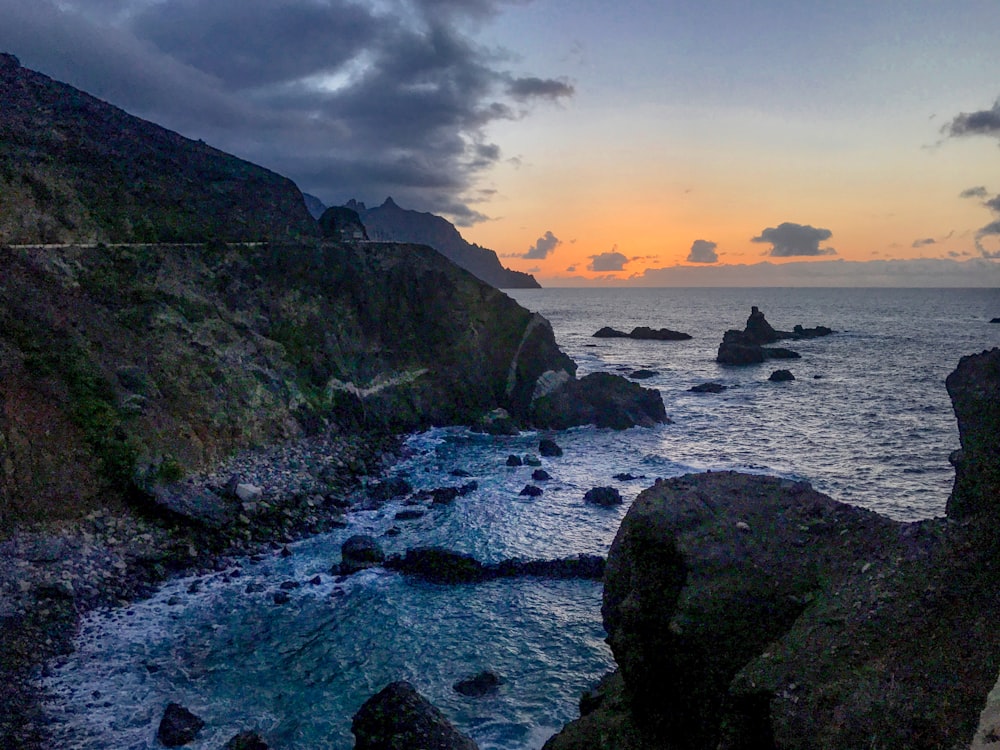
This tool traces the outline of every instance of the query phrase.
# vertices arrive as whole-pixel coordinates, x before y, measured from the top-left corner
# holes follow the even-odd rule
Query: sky
[[[632,0],[628,3],[554,0],[0,0],[0,50],[16,54],[24,65],[87,91],[128,111],[288,176],[330,206],[356,199],[375,206],[391,195],[403,207],[441,214],[456,223],[467,239],[495,250],[508,267],[533,273],[545,286],[753,284],[828,285],[1000,285],[1000,3],[995,0],[756,0]]]

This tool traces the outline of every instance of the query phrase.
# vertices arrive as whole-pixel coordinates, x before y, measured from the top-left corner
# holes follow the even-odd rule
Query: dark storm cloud
[[[931,245],[936,244],[936,240],[933,238],[921,238],[913,241],[912,246],[914,248],[919,248]]]
[[[983,205],[995,212],[1000,213],[1000,194],[984,201]]]
[[[619,252],[613,251],[590,256],[591,262],[587,265],[588,270],[599,272],[610,272],[623,271],[625,264],[629,262],[628,257]]]
[[[763,230],[759,236],[751,238],[751,242],[760,243],[768,243],[772,245],[768,255],[772,257],[789,257],[833,255],[837,252],[832,248],[820,248],[819,244],[832,236],[832,232],[824,228],[815,228],[809,225],[802,225],[785,221],[777,227],[770,227]]]
[[[519,101],[525,101],[534,98],[545,98],[555,100],[564,97],[571,97],[574,93],[573,86],[563,81],[533,77],[525,77],[511,80],[507,87],[508,93]]]
[[[953,137],[959,137],[973,135],[983,135],[1000,137],[1000,99],[990,109],[967,113],[960,113],[945,127],[944,132]]]
[[[988,196],[988,190],[983,186],[976,186],[965,190],[960,193],[960,198],[974,198],[972,197],[984,198]]]
[[[485,129],[496,121],[524,117],[532,102],[552,101],[572,94],[572,87],[563,81],[516,74],[503,68],[504,52],[478,46],[468,30],[497,12],[504,0],[399,0],[387,6],[339,0],[165,0],[154,4],[137,0],[0,0],[0,48],[17,54],[25,65],[84,89],[131,112],[281,172],[331,206],[354,197],[375,203],[390,194],[404,206],[449,214],[458,224],[480,221],[486,216],[473,207],[477,177],[503,159],[500,145],[488,141]]]
[[[685,262],[694,263],[714,263],[718,262],[718,255],[716,251],[717,243],[705,240],[698,239],[693,242]]]
[[[544,235],[536,240],[535,244],[530,247],[528,251],[519,257],[526,259],[545,259],[561,244],[561,240],[554,235],[551,231],[546,231]]]

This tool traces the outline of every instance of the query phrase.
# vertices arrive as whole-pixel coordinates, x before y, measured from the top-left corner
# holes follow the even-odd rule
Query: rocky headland
[[[287,179],[160,128],[23,67],[6,54],[0,64],[0,402],[0,747],[45,747],[32,674],[46,659],[69,649],[78,618],[93,607],[125,604],[173,573],[230,570],[237,555],[281,554],[286,542],[342,525],[350,491],[381,471],[399,433],[434,425],[477,425],[492,414],[508,428],[596,422],[620,428],[666,421],[659,394],[622,379],[575,378],[576,365],[557,348],[549,323],[425,245],[354,241],[362,229],[348,211],[330,214],[322,228],[307,213],[301,192]]]
[[[657,748],[968,748],[1000,668],[1000,607],[994,594],[1000,584],[996,535],[1000,442],[1000,349],[964,358],[947,383],[959,423],[962,450],[952,457],[958,471],[946,518],[905,524],[832,500],[800,482],[723,471],[659,481],[639,496],[629,511],[608,554],[602,615],[619,669],[584,698],[581,717],[546,744],[547,750]],[[982,736],[996,736],[1000,727],[984,727]]]

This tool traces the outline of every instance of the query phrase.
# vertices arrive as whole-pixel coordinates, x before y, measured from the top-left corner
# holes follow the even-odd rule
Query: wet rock
[[[453,684],[453,689],[457,692],[468,697],[482,697],[496,692],[503,681],[499,675],[490,670],[484,670],[473,676],[458,681]]]
[[[475,429],[491,435],[500,436],[509,435],[511,436],[519,434],[519,429],[516,423],[509,413],[505,409],[499,408],[491,411],[480,420]]]
[[[691,340],[691,335],[665,328],[656,329],[646,326],[634,327],[629,334],[610,327],[603,327],[592,335],[597,338],[629,338],[639,340],[651,340],[672,341]]]
[[[772,372],[768,379],[769,381],[776,382],[786,382],[795,380],[794,375],[788,370],[784,369],[780,369]]]
[[[177,747],[185,745],[193,741],[206,723],[187,709],[176,703],[170,702],[167,706],[161,719],[157,732],[157,738],[165,747]]]
[[[478,582],[487,579],[483,564],[470,555],[456,552],[435,546],[426,546],[408,549],[403,557],[393,556],[386,561],[386,567],[436,583],[450,584]]]
[[[372,486],[368,487],[367,494],[370,499],[376,502],[385,502],[392,499],[410,494],[413,490],[412,485],[405,479],[401,477],[393,477],[379,482]]]
[[[541,461],[538,457],[531,454],[526,454],[523,458],[523,464],[527,466],[537,467],[541,465]]]
[[[437,488],[431,491],[432,501],[436,504],[448,504],[454,501],[459,496],[460,492],[459,488],[453,487],[444,487],[442,488]]]
[[[392,683],[364,703],[352,719],[352,731],[355,736],[355,750],[477,750],[476,742],[456,730],[443,714],[418,693],[409,682],[401,681]]]
[[[469,472],[462,469],[455,469],[450,472],[450,475],[459,478],[464,478],[472,476]]]
[[[543,491],[541,488],[534,485],[528,484],[519,492],[520,496],[536,497],[542,495]]]
[[[619,481],[633,481],[637,479],[644,478],[625,472],[627,473],[618,473],[612,476],[613,478]]]
[[[551,479],[551,475],[547,471],[543,469],[535,469],[532,473],[532,479],[536,481],[545,481]]]
[[[290,600],[290,595],[286,592],[288,591],[280,590],[273,593],[272,598],[275,605],[282,605],[287,604]]]
[[[300,588],[300,583],[296,581],[284,581],[279,585],[279,589],[283,590],[288,591],[294,590]]]
[[[539,441],[538,451],[540,455],[544,457],[559,457],[563,455],[563,450],[553,439],[544,438]]]
[[[411,509],[405,509],[397,512],[394,516],[394,520],[401,521],[418,519],[424,516],[426,512],[422,509],[415,508]]]
[[[722,384],[714,382],[707,382],[691,387],[689,391],[697,393],[720,393],[726,390],[726,386]]]
[[[634,380],[639,380],[648,379],[659,375],[658,371],[646,369],[638,369],[630,373],[628,377]]]
[[[797,324],[792,331],[780,331],[773,328],[767,321],[758,307],[753,306],[744,330],[729,330],[725,332],[717,354],[716,361],[723,364],[738,365],[756,364],[769,359],[793,359],[801,357],[798,353],[786,348],[764,346],[785,339],[802,339],[828,335],[834,332],[823,325],[812,328],[804,328]]]
[[[670,424],[659,390],[645,388],[618,375],[597,371],[577,380],[570,380],[559,389],[532,403],[532,421],[537,427],[545,429],[565,429],[575,426],[590,424],[600,428],[625,429],[636,426],[650,427],[660,424]]]
[[[269,750],[268,745],[256,732],[246,731],[238,734],[231,738],[224,747],[224,750]]]
[[[622,504],[623,500],[620,493],[615,487],[595,487],[585,493],[584,498],[585,502],[605,507],[609,507]]]
[[[385,553],[373,536],[360,535],[353,535],[343,542],[341,549],[341,562],[333,571],[333,575],[350,575],[366,568],[381,565],[385,560]]]
[[[506,466],[511,467],[518,467],[523,465],[523,462],[520,456],[510,454],[506,461]]]

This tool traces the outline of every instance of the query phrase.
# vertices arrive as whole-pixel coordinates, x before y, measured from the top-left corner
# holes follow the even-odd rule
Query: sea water
[[[730,469],[804,479],[831,496],[905,520],[942,515],[954,473],[947,460],[959,437],[943,380],[962,356],[1000,345],[1000,326],[987,321],[1000,314],[998,290],[632,289],[519,290],[511,296],[551,320],[559,345],[580,365],[579,373],[656,371],[643,385],[659,389],[673,424],[619,432],[582,427],[554,435],[565,455],[541,460],[551,480],[532,481],[530,466],[506,467],[507,455],[537,454],[538,433],[495,438],[452,427],[411,436],[393,474],[405,475],[416,488],[452,487],[470,480],[451,473],[468,472],[479,489],[414,521],[394,521],[399,502],[351,515],[349,528],[293,544],[293,556],[241,561],[241,575],[172,580],[148,601],[85,618],[74,652],[44,679],[57,747],[152,748],[165,703],[178,701],[207,721],[193,748],[217,748],[238,731],[257,729],[273,747],[351,749],[350,719],[363,701],[393,680],[407,679],[483,748],[534,749],[576,713],[579,694],[613,666],[600,620],[601,584],[590,581],[504,580],[453,587],[417,582],[378,569],[338,581],[329,572],[350,533],[374,534],[389,553],[424,544],[440,544],[492,563],[509,557],[551,558],[580,553],[605,554],[630,502],[655,479],[695,471]],[[836,335],[786,343],[803,357],[748,367],[724,367],[713,362],[724,329],[742,328],[752,305],[758,305],[775,328],[828,325]],[[682,342],[592,338],[605,324],[626,331],[640,325],[686,331],[695,338]],[[495,694],[477,699],[458,695],[452,684],[487,668],[505,680]],[[610,510],[584,504],[583,492],[599,484],[618,487],[626,503]],[[284,580],[301,582],[285,605],[273,604],[272,594]],[[720,394],[692,394],[690,387],[709,380],[727,386]],[[777,367],[793,371],[793,382],[773,383],[766,378]],[[518,493],[529,482],[544,488],[541,496],[527,499]],[[264,585],[260,593],[245,593],[248,582]]]

